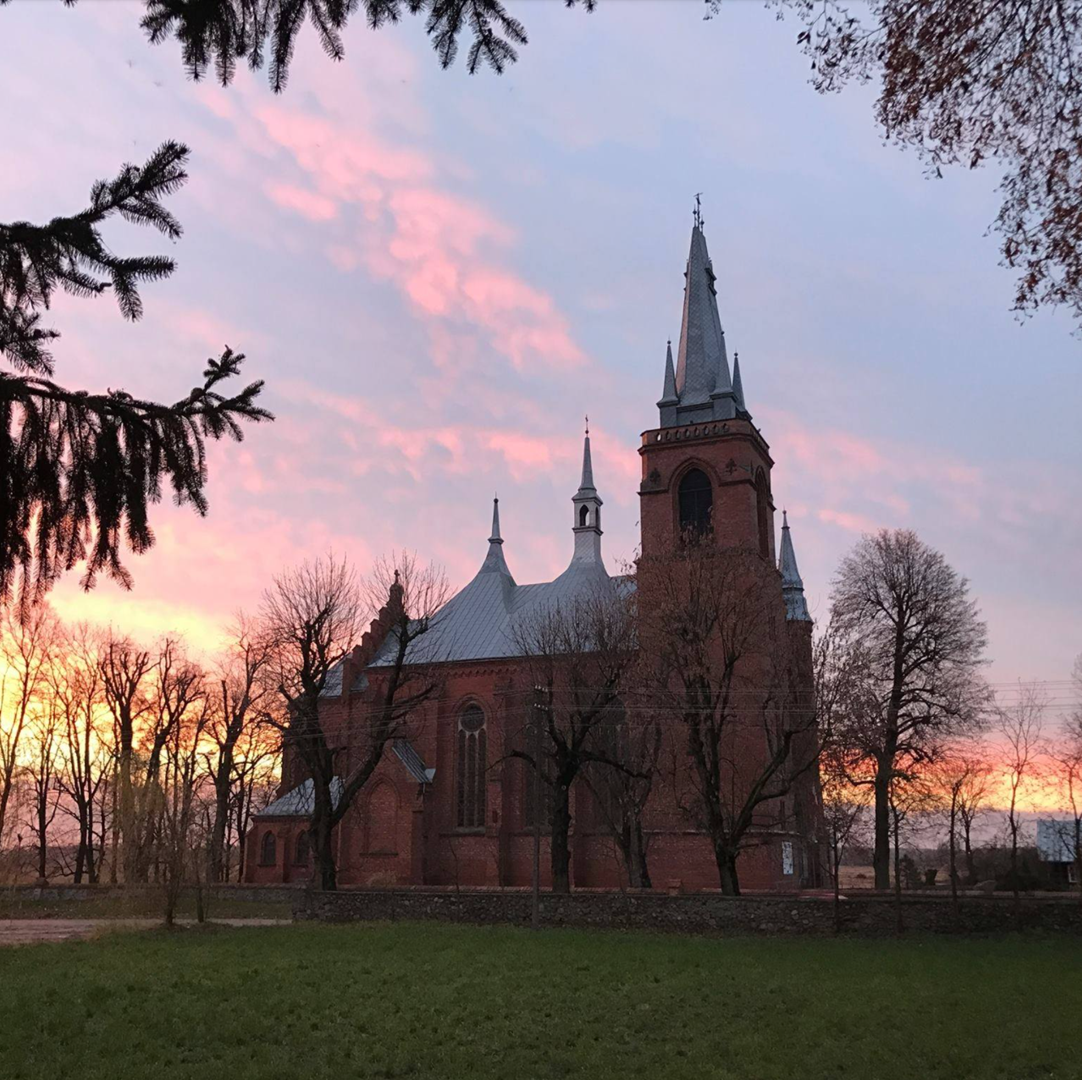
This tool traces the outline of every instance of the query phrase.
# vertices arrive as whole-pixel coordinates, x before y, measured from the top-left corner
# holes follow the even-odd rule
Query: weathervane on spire
[[[695,194],[695,208],[693,214],[693,222],[696,227],[701,230],[704,223],[701,211],[701,192]]]
[[[588,437],[589,433],[589,419],[587,414],[585,417],[585,433]]]

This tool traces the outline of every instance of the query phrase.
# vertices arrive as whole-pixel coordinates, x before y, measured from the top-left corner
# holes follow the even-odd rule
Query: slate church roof
[[[552,582],[518,585],[505,560],[500,524],[498,498],[493,503],[492,529],[485,558],[474,578],[439,611],[430,630],[416,640],[408,661],[422,663],[508,658],[522,654],[514,639],[516,622],[529,620],[534,613],[559,607],[565,611],[599,591],[614,590],[624,579],[610,577],[601,554],[600,499],[594,486],[589,433],[584,440],[582,476],[579,489],[572,498],[575,515],[573,519],[574,552],[567,568]],[[387,643],[369,666],[387,666],[391,661],[393,644]]]

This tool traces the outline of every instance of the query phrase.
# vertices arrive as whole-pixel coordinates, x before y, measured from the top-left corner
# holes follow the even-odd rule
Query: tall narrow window
[[[461,828],[481,828],[485,826],[487,756],[485,718],[483,710],[477,704],[470,704],[459,715],[457,738],[457,825]]]
[[[690,469],[679,483],[678,496],[679,522],[681,536],[694,539],[707,535],[712,531],[712,487],[708,476],[699,469]]]
[[[584,505],[579,508],[579,527],[586,527],[589,523],[588,519],[589,513],[587,506]]]
[[[769,491],[765,472],[759,468],[756,477],[756,497],[758,536],[760,555],[765,559],[770,559],[770,540],[771,524],[770,520]]]
[[[261,865],[272,866],[276,864],[276,839],[273,831],[267,831],[263,836],[260,849],[260,859]]]
[[[616,699],[605,710],[600,721],[591,732],[593,749],[609,763],[592,763],[588,768],[591,788],[594,794],[599,824],[611,828],[622,828],[634,789],[634,780],[625,773],[610,763],[631,767],[630,750],[625,708],[620,700]]]
[[[295,865],[300,866],[308,866],[310,849],[308,831],[302,831],[297,837],[295,842],[294,861]]]

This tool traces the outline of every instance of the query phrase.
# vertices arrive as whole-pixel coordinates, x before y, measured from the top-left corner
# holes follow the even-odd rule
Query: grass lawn
[[[111,935],[100,940],[0,950],[0,1078],[200,1078],[503,1077],[519,1080],[564,1076],[698,1078],[995,1078],[1082,1077],[1082,939],[1044,938],[891,941],[723,939],[399,924],[363,926],[212,929]]]

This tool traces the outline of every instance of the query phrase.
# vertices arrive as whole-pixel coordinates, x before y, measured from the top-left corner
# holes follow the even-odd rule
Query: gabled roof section
[[[257,819],[275,817],[311,817],[314,805],[314,785],[312,780],[308,779],[271,803],[253,817]],[[332,805],[336,806],[341,795],[342,783],[340,778],[336,777],[331,780]]]
[[[589,517],[587,525],[573,524],[574,546],[569,566],[554,581],[518,586],[505,561],[497,504],[494,504],[493,527],[486,556],[474,578],[436,613],[429,630],[414,642],[408,658],[412,664],[511,658],[522,654],[514,639],[517,621],[558,605],[566,609],[598,590],[615,589],[600,553],[601,532],[597,514],[602,503],[595,487],[588,434],[584,442],[582,471],[579,488],[572,500],[576,507],[586,505]],[[389,666],[393,656],[393,643],[386,640],[369,665],[376,668]]]

